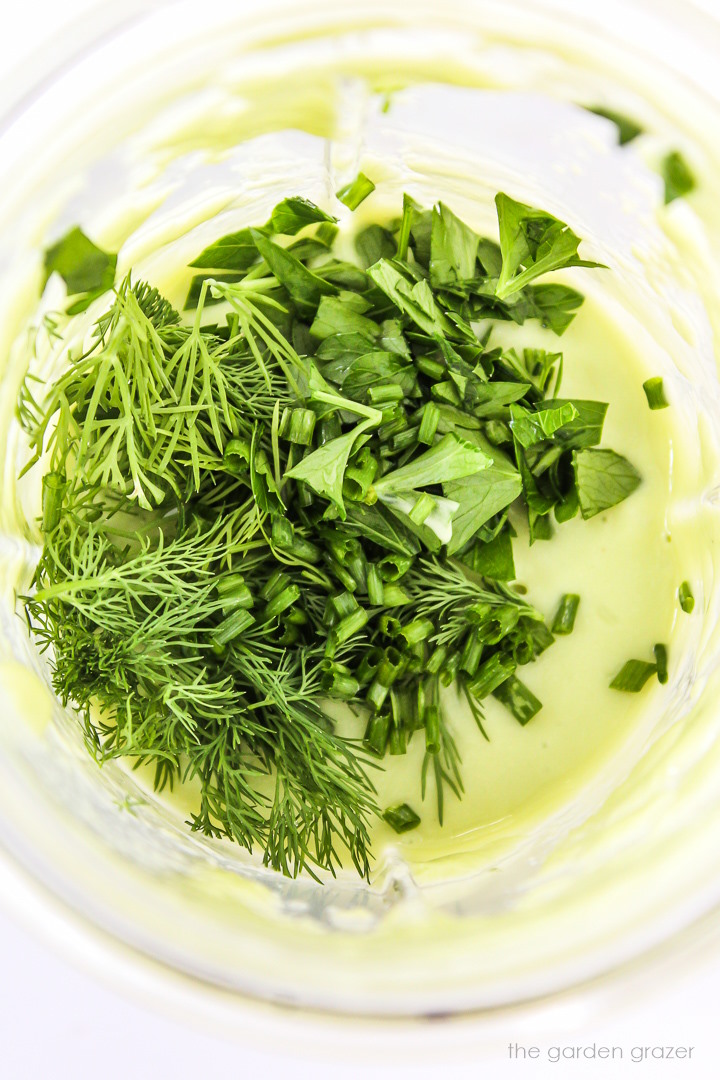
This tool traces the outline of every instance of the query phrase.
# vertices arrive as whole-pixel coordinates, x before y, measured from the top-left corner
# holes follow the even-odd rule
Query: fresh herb
[[[611,450],[599,449],[585,449],[573,453],[576,486],[581,514],[584,519],[588,519],[626,499],[641,484],[641,477],[629,461],[625,458]]]
[[[667,647],[663,644],[655,644],[654,651],[658,680],[660,684],[666,684],[668,680],[668,662]]]
[[[157,788],[193,778],[201,795],[190,827],[208,835],[230,837],[285,874],[333,872],[346,856],[365,877],[370,869],[370,822],[378,814],[371,776],[380,758],[405,754],[413,739],[423,742],[422,793],[434,790],[440,822],[448,794],[463,795],[460,759],[441,692],[453,685],[467,702],[484,738],[483,701],[493,694],[523,726],[543,707],[517,674],[553,643],[553,634],[514,579],[512,505],[526,513],[531,541],[550,539],[554,521],[600,513],[629,495],[640,480],[631,463],[599,445],[607,404],[559,397],[563,358],[559,351],[498,348],[474,329],[478,320],[537,320],[560,335],[579,308],[583,296],[563,286],[533,282],[545,271],[578,264],[579,238],[556,218],[498,195],[500,245],[477,234],[442,203],[429,212],[406,196],[398,222],[368,225],[355,239],[362,267],[335,257],[335,219],[302,197],[283,199],[266,222],[214,240],[192,263],[199,269],[183,318],[154,288],[127,278],[113,289],[83,351],[70,353],[66,371],[38,397],[35,380],[26,381],[18,408],[35,461],[47,462],[42,488],[43,550],[25,606],[37,642],[50,653],[55,691],[79,711],[88,744],[100,761],[121,757],[154,765]],[[110,289],[116,262],[76,232],[47,256],[73,289]],[[348,704],[366,723],[363,739],[341,738],[324,706],[327,700]],[[579,598],[567,595],[552,627],[558,635],[571,631]],[[417,826],[419,816],[405,804],[382,815],[399,832]],[[372,187],[362,175],[338,196],[351,207]],[[212,302],[224,313],[214,324],[207,317]]]
[[[690,585],[688,581],[684,581],[678,589],[678,598],[681,608],[685,613],[690,614],[694,610],[695,602],[694,596]]]
[[[417,828],[421,822],[421,818],[417,814],[408,804],[404,803],[387,808],[382,815],[386,822],[393,828],[396,833],[400,834]]]
[[[118,255],[105,252],[92,242],[79,227],[74,227],[60,240],[45,252],[44,264],[46,281],[54,271],[61,276],[66,284],[69,295],[85,294],[82,298],[75,301],[69,308],[69,314],[81,313],[98,297],[113,287]]]
[[[637,693],[641,691],[647,682],[653,675],[658,674],[658,664],[635,659],[631,659],[626,662],[610,684],[610,689],[626,692]]]
[[[576,594],[565,594],[562,598],[554,619],[552,625],[552,633],[558,635],[566,635],[573,632],[576,617],[580,602],[580,597]]]
[[[666,408],[670,405],[665,396],[662,377],[654,377],[647,380],[643,383],[643,389],[646,395],[648,405],[651,410],[658,410]]]
[[[589,112],[602,117],[610,121],[616,126],[619,146],[623,146],[630,142],[643,133],[643,128],[635,121],[625,115],[614,110],[600,106],[587,107]]]
[[[679,197],[685,196],[695,189],[697,183],[694,175],[683,155],[678,151],[672,151],[663,158],[660,166],[660,170],[665,186],[664,200],[666,205]]]
[[[375,189],[375,184],[364,174],[360,172],[353,181],[349,183],[336,192],[336,198],[353,212]]]

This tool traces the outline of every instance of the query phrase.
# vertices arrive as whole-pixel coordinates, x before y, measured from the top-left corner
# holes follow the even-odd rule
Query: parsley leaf
[[[626,499],[641,484],[641,477],[632,464],[624,457],[608,449],[585,449],[572,452],[577,492],[581,515],[586,520],[604,511]]]

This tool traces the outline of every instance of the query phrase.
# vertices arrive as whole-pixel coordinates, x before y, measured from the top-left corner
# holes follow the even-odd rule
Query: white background
[[[313,1040],[306,1038],[301,1052],[286,1032],[265,1041],[211,1033],[207,1021],[174,1020],[128,993],[116,992],[78,966],[69,930],[61,947],[44,940],[37,927],[40,916],[29,898],[13,916],[0,913],[0,1077],[15,1080],[141,1080],[170,1077],[174,1080],[196,1080],[211,1073],[229,1080],[260,1075],[269,1080],[275,1076],[352,1078],[366,1076],[395,1078],[442,1076],[539,1077],[559,1075],[581,1079],[603,1076],[707,1078],[720,1076],[720,947],[714,935],[697,945],[683,964],[658,964],[653,991],[628,989],[598,1012],[597,1001],[511,1018],[490,1048],[478,1023],[464,1023],[452,1037],[456,1049],[452,1066],[420,1046],[424,1040],[442,1042],[433,1032],[411,1031],[400,1037],[400,1059],[385,1067],[369,1061],[372,1033],[358,1030],[348,1035],[347,1054],[326,1063],[312,1062]],[[91,8],[95,0],[0,0],[3,26],[0,36],[0,82],[8,79],[22,89],[28,80],[25,58],[56,40],[57,33]],[[576,1061],[547,1062],[549,1045],[585,1045],[594,1043],[625,1048],[624,1063]],[[693,1061],[630,1062],[630,1048],[640,1045],[693,1045]],[[508,1061],[507,1033],[516,1042],[540,1047],[540,1060]],[[0,895],[11,892],[10,882],[0,876]],[[323,1037],[314,1036],[320,1054]]]

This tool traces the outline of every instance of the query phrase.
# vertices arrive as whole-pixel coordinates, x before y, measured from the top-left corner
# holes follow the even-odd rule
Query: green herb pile
[[[287,874],[336,868],[346,852],[362,876],[369,874],[369,824],[379,812],[400,832],[419,823],[417,807],[376,807],[371,768],[383,755],[403,755],[412,739],[424,742],[423,782],[433,786],[441,819],[445,790],[462,795],[461,766],[441,697],[448,686],[467,699],[482,732],[482,701],[492,693],[524,725],[542,706],[516,674],[572,627],[580,598],[564,597],[551,631],[514,581],[510,506],[527,517],[530,542],[550,540],[555,526],[578,514],[587,519],[625,499],[641,481],[630,462],[600,444],[606,404],[561,398],[562,355],[558,351],[501,349],[491,338],[495,322],[536,320],[560,336],[583,301],[566,285],[535,282],[549,270],[590,264],[578,258],[579,238],[556,217],[497,195],[500,244],[480,237],[441,203],[427,211],[405,196],[401,218],[356,233],[357,263],[335,257],[336,219],[301,197],[283,200],[265,225],[223,237],[200,254],[183,316],[145,282],[121,281],[94,326],[91,342],[51,387],[26,381],[18,411],[38,460],[43,459],[43,550],[26,607],[33,633],[50,655],[55,689],[82,717],[88,743],[99,760],[122,757],[154,765],[157,788],[195,777],[202,797],[192,829],[262,850],[265,863]],[[65,277],[75,314],[110,287],[116,263],[76,228],[46,254],[46,268]],[[327,700],[347,703],[366,725],[364,739],[340,738],[326,711]],[[363,176],[338,195],[352,209],[374,186]]]

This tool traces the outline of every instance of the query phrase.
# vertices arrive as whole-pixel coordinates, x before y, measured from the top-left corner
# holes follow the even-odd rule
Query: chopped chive
[[[498,686],[492,692],[494,697],[502,703],[513,715],[518,722],[524,726],[541,710],[542,704],[526,685],[513,675]]]
[[[264,586],[260,591],[261,598],[265,600],[270,600],[287,586],[290,582],[289,576],[283,572],[278,570],[273,572]]]
[[[688,581],[684,581],[678,589],[678,597],[681,608],[685,613],[689,614],[693,611],[695,604],[694,596],[690,585]]]
[[[573,631],[580,600],[579,594],[565,594],[562,598],[552,625],[552,633],[559,635],[568,635]]]
[[[659,410],[668,407],[669,403],[665,396],[662,377],[657,376],[646,380],[643,384],[643,388],[645,392],[650,410]]]
[[[399,453],[412,449],[417,442],[418,429],[414,426],[401,431],[390,438],[390,447],[392,451]]]
[[[262,614],[263,619],[266,621],[275,618],[290,607],[299,600],[301,593],[299,586],[291,584],[275,595],[268,601]]]
[[[358,609],[359,605],[352,592],[347,591],[334,595],[330,600],[330,605],[334,613],[339,621]]]
[[[636,693],[642,690],[648,680],[654,675],[658,673],[658,664],[635,659],[631,659],[626,662],[610,684],[610,688],[620,691]]]
[[[472,677],[476,674],[482,656],[483,648],[483,643],[479,636],[475,633],[470,633],[467,637],[461,656],[460,665],[460,669],[464,671]]]
[[[316,414],[310,410],[302,408],[295,408],[291,409],[285,409],[280,424],[279,432],[280,436],[293,443],[298,445],[311,446],[313,439],[313,435],[316,422]]]
[[[420,825],[421,819],[407,803],[402,803],[387,808],[383,813],[383,818],[393,829],[396,833],[401,834],[416,828]]]
[[[434,441],[440,417],[440,413],[437,405],[433,402],[428,402],[423,408],[421,421],[417,436],[417,442],[427,445],[431,445]]]
[[[444,365],[438,361],[434,360],[431,357],[421,356],[416,359],[416,365],[420,372],[426,375],[433,380],[441,380],[445,378],[447,371]]]
[[[666,684],[668,680],[668,664],[667,647],[661,643],[654,646],[654,652],[657,670],[657,675],[659,683]]]
[[[315,232],[315,239],[327,246],[331,247],[339,231],[338,226],[334,221],[323,221],[318,226]]]
[[[448,646],[439,644],[431,654],[426,663],[425,670],[430,674],[438,674],[444,665],[448,654]]]
[[[384,756],[387,747],[390,725],[390,717],[388,713],[383,713],[371,716],[368,722],[363,740],[366,746],[374,753],[380,757]]]
[[[407,731],[404,726],[397,726],[393,723],[390,728],[388,746],[388,751],[391,756],[400,756],[406,754],[408,742]]]
[[[418,498],[408,513],[408,517],[417,525],[422,525],[436,507],[436,501],[433,496],[424,491]]]
[[[375,564],[369,564],[367,571],[367,588],[369,603],[374,606],[380,606],[384,603],[383,585],[378,568]]]
[[[321,680],[322,689],[326,692],[344,699],[350,700],[356,697],[360,688],[360,684],[345,665],[339,665],[334,661],[325,659],[320,665],[323,672]]]
[[[407,624],[400,629],[399,634],[405,641],[408,647],[412,647],[427,640],[434,632],[435,628],[433,623],[429,618],[420,617]]]
[[[326,643],[326,656],[332,656],[339,645],[343,644],[350,638],[363,629],[369,620],[369,614],[365,609],[359,608],[342,619],[340,623],[331,630]]]
[[[248,611],[241,609],[234,612],[223,620],[213,631],[211,636],[214,643],[221,647],[228,644],[239,636],[255,622],[254,617]]]
[[[413,217],[414,215],[414,202],[410,196],[403,194],[403,212],[398,236],[397,249],[397,258],[401,260],[406,260]]]
[[[439,753],[441,748],[440,737],[440,718],[438,706],[433,704],[425,707],[424,714],[425,740],[427,754],[435,755]]]
[[[217,587],[218,594],[223,604],[223,610],[238,608],[250,609],[254,603],[253,596],[242,575],[238,573],[227,574],[219,580]]]
[[[46,534],[52,533],[59,523],[62,515],[62,505],[65,492],[67,488],[67,481],[65,476],[58,472],[49,472],[43,477],[42,486],[42,531]]]
[[[405,393],[402,387],[396,383],[389,383],[376,386],[370,387],[368,391],[368,396],[372,404],[382,404],[390,402],[399,402],[404,399]]]
[[[354,211],[375,189],[375,184],[363,173],[359,172],[356,178],[336,192],[336,198],[352,211]]]
[[[383,557],[377,565],[379,573],[384,582],[393,582],[397,581],[401,578],[409,571],[413,564],[414,560],[412,557],[398,554],[391,554]]]
[[[402,587],[393,583],[385,583],[383,593],[384,591],[383,603],[385,607],[392,607],[401,606],[410,603],[410,598]]]
[[[517,664],[513,659],[496,652],[480,665],[471,681],[468,685],[474,697],[479,701],[493,692],[513,675]]]

